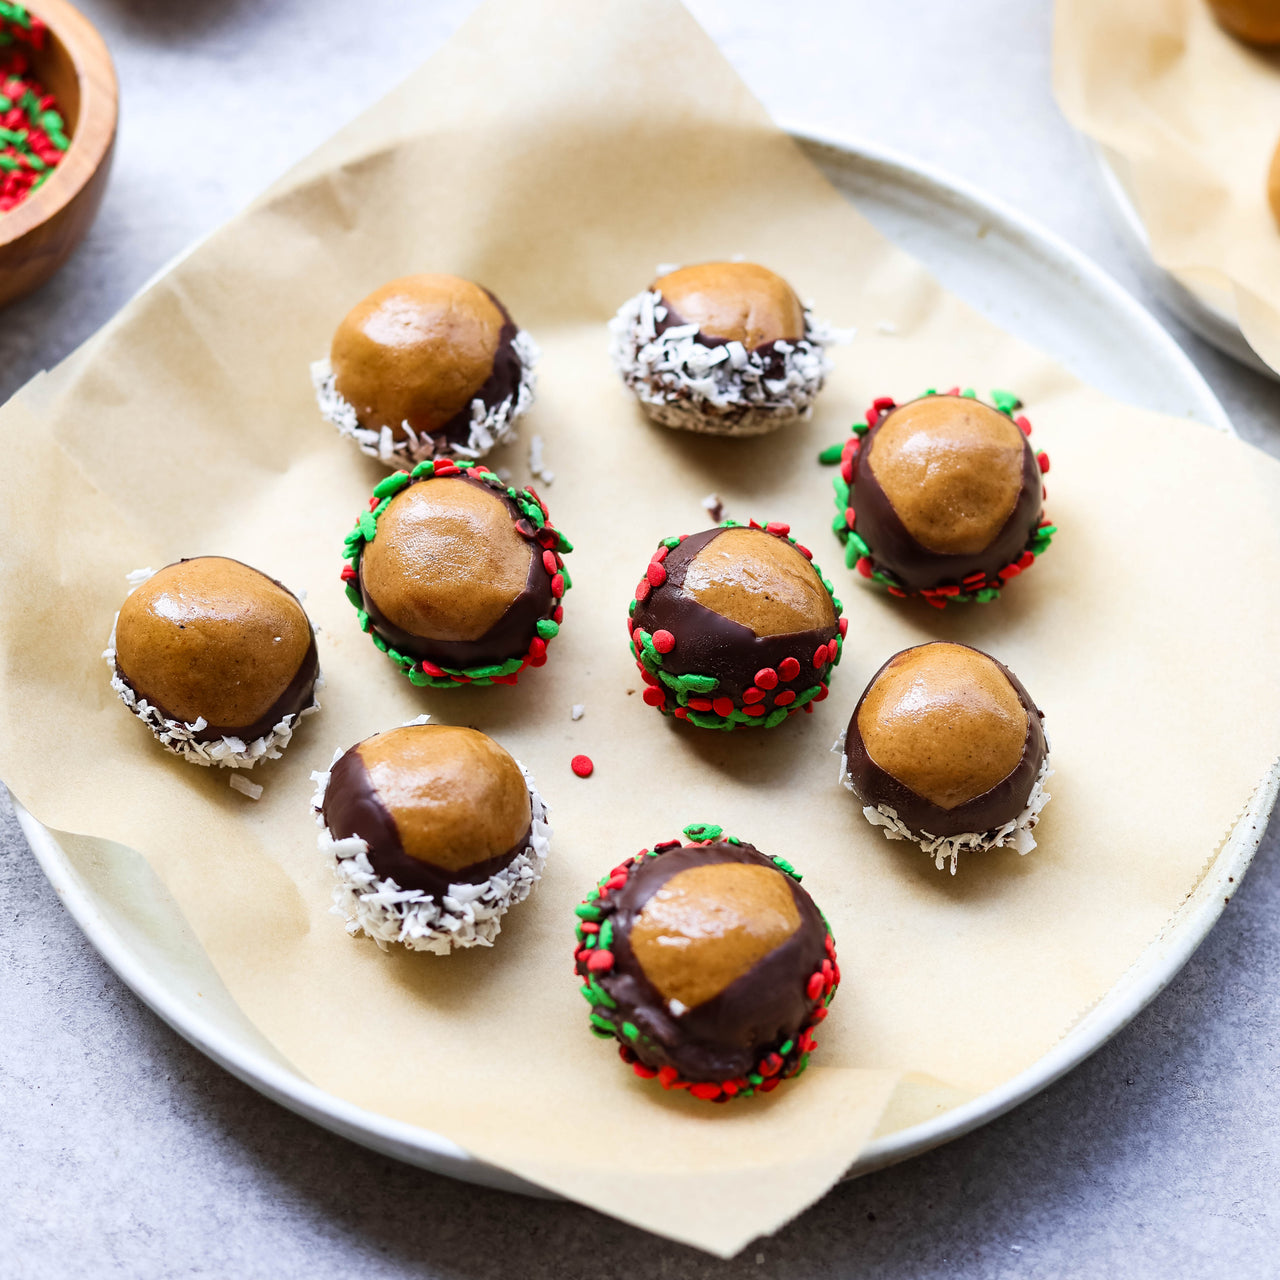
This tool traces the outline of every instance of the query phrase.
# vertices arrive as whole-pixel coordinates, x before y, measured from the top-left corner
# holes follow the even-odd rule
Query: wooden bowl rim
[[[118,81],[110,54],[99,32],[89,19],[66,0],[23,0],[28,12],[41,19],[69,54],[76,71],[81,93],[79,117],[68,151],[44,186],[8,213],[0,214],[0,247],[12,244],[63,210],[95,175],[114,142],[118,112]],[[86,63],[96,59],[107,71],[107,85],[99,86],[83,73]],[[74,154],[84,157],[87,163],[72,168],[64,162]]]

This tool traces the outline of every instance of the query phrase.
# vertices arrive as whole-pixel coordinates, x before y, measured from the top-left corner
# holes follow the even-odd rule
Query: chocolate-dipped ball
[[[561,556],[572,547],[551,524],[546,509],[532,489],[511,489],[485,467],[439,459],[390,476],[375,489],[375,509],[364,513],[345,545],[350,564],[342,573],[362,626],[414,684],[442,688],[466,684],[514,683],[525,667],[545,664],[547,642],[558,633],[563,614],[562,598],[570,583]]]
[[[845,734],[842,779],[864,805],[864,815],[891,839],[910,839],[934,856],[939,870],[949,858],[953,874],[959,852],[1008,845],[1025,854],[1036,846],[1031,833],[1049,796],[1042,787],[1050,772],[1043,717],[1016,676],[991,656],[968,646],[947,642],[932,642],[899,652],[881,667],[860,697]]]
[[[352,935],[364,931],[384,948],[391,943],[443,955],[454,948],[493,944],[505,910],[528,896],[544,865],[551,832],[546,822],[546,809],[528,774],[499,744],[477,730],[429,724],[423,721],[376,735],[337,755],[328,775],[319,775],[313,807],[322,826],[320,849],[333,857],[337,881],[334,897]]]
[[[1239,39],[1248,43],[1265,46],[1280,44],[1280,0],[1207,0],[1218,22],[1228,31]]]
[[[209,556],[181,560],[156,572],[130,576],[142,579],[121,606],[106,654],[115,691],[167,749],[196,764],[241,768],[281,756],[301,716],[319,708],[314,696],[319,674],[316,643],[309,620],[298,599],[280,583],[235,559]]]
[[[835,335],[813,318],[786,280],[761,265],[743,262],[711,262],[677,269],[660,276],[647,290],[626,301],[610,324],[612,357],[617,370],[652,419],[664,425],[715,434],[750,435],[765,433],[796,419],[806,418],[831,366],[824,349]]]
[[[813,1029],[823,1019],[839,980],[834,942],[822,916],[789,864],[723,833],[719,826],[687,826],[685,839],[658,844],[617,866],[579,908],[575,967],[591,1010],[591,1028],[598,1036],[618,1039],[622,1058],[643,1078],[657,1078],[665,1089],[687,1087],[696,1097],[716,1101],[768,1091],[803,1070],[814,1046]]]
[[[934,606],[996,599],[1007,581],[1027,569],[1048,545],[1056,529],[1043,518],[1043,473],[1049,469],[1048,455],[1033,451],[1027,438],[1032,428],[1025,416],[1013,417],[1021,402],[1005,392],[993,393],[999,408],[957,391],[939,395],[932,392],[899,406],[890,398],[878,398],[839,455],[841,472],[835,483],[838,514],[833,527],[846,546],[846,563],[898,596],[921,596]]]
[[[349,312],[335,333],[329,358],[311,366],[321,414],[369,455],[395,467],[445,453],[477,458],[514,437],[514,421],[532,404],[537,348],[492,293],[471,281],[448,275],[422,274],[394,280],[370,294]]]
[[[804,707],[825,698],[832,668],[839,659],[847,623],[829,585],[785,524],[740,526],[729,522],[719,528],[661,542],[636,590],[628,625],[633,651],[645,683],[644,702],[701,728],[774,727]]]

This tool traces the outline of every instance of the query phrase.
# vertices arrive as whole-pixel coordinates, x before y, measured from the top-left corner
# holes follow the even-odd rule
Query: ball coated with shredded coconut
[[[349,933],[365,933],[385,948],[392,943],[441,955],[460,947],[492,944],[506,909],[527,897],[542,870],[550,839],[546,808],[527,773],[497,742],[477,730],[415,722],[368,738],[336,757],[328,773],[315,776],[319,785],[312,806],[322,827],[320,849],[334,859],[336,909],[346,920]]]
[[[314,632],[300,601],[282,584],[237,560],[207,556],[180,561],[153,573],[129,575],[131,590],[118,615],[105,653],[114,691],[167,749],[196,764],[243,768],[280,756],[301,717],[318,709],[315,693],[321,681]]]
[[[807,417],[831,367],[825,349],[838,335],[817,321],[784,279],[761,265],[744,262],[709,262],[665,272],[641,293],[624,303],[610,324],[612,361],[620,375],[652,419],[666,426],[722,435],[757,435]]]
[[[1043,787],[1050,773],[1043,717],[1020,681],[1005,666],[981,651],[962,644],[938,641],[903,650],[884,664],[868,684],[851,717],[843,742],[842,780],[863,804],[864,815],[890,838],[913,841],[933,857],[940,870],[949,860],[953,873],[960,853],[1008,845],[1025,854],[1036,846],[1031,833],[1049,796]]]
[[[475,283],[455,276],[423,274],[390,281],[357,304],[338,326],[328,358],[312,365],[312,377],[321,413],[366,453],[395,468],[440,454],[476,459],[514,437],[514,422],[532,404],[537,347],[492,293]]]

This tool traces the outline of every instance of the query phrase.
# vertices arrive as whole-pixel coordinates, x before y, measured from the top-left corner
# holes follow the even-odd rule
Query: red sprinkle
[[[713,704],[712,700],[703,698],[690,698],[688,705],[689,709],[700,712],[707,712],[713,710]]]
[[[660,707],[664,705],[665,701],[665,694],[661,688],[650,686],[645,689],[643,693],[643,701],[648,705],[656,707]]]
[[[872,563],[868,557],[863,556],[859,558],[856,564],[857,571],[863,576],[869,579],[872,577]]]
[[[810,1000],[817,1000],[821,995],[825,984],[823,973],[816,972],[810,976],[806,988],[806,997]],[[613,961],[612,953],[596,950],[588,962],[588,969],[603,968],[611,968]],[[608,957],[607,965],[596,966],[595,960],[600,954]]]
[[[419,664],[424,674],[436,678],[443,678],[447,673],[439,666],[429,661],[424,659]]]
[[[753,704],[762,702],[766,696],[764,689],[752,686],[745,690],[743,697],[744,704]]]
[[[755,685],[762,690],[770,690],[776,687],[778,680],[778,673],[772,668],[764,668],[756,673],[754,680]]]
[[[642,578],[635,589],[635,599],[639,602],[643,603],[647,598],[651,589],[650,584],[647,578]]]
[[[651,637],[654,648],[661,654],[667,654],[673,650],[676,642],[673,634],[663,628],[654,632]]]
[[[760,703],[744,706],[744,713],[749,716],[760,716],[765,714],[766,708]]]
[[[846,638],[848,629],[849,622],[847,617],[842,617],[839,619],[838,626],[839,634],[842,639]]]
[[[768,533],[784,537],[790,535],[790,525],[785,523],[777,522],[768,522],[764,528]]]
[[[591,776],[594,770],[594,765],[590,757],[586,755],[580,754],[574,756],[571,761],[571,769],[577,776],[585,778]]]
[[[343,568],[340,576],[342,581],[347,582],[354,581],[357,575],[354,567],[347,563]]]
[[[714,712],[722,717],[728,718],[731,714],[734,708],[732,700],[727,695],[714,699],[712,705]]]
[[[609,972],[614,966],[614,957],[611,951],[597,947],[590,951],[587,961],[587,968],[590,973]]]
[[[699,1082],[691,1085],[689,1090],[692,1095],[704,1100],[714,1100],[721,1095],[721,1087],[717,1084],[710,1082]]]
[[[559,604],[553,613],[552,618],[558,625],[562,623],[563,619],[563,606]],[[630,623],[630,619],[628,619],[629,625]]]
[[[544,567],[548,573],[554,575],[558,570],[559,566],[555,554],[549,550],[544,550],[542,558]]]
[[[531,665],[538,667],[542,666],[546,661],[547,646],[545,641],[540,637],[535,636],[531,641],[528,653],[528,659]]]
[[[646,571],[646,577],[652,587],[660,587],[665,583],[667,576],[667,572],[664,566],[659,563],[650,563]]]
[[[632,1068],[635,1074],[644,1079],[655,1079],[659,1074],[657,1071],[645,1065],[641,1062],[637,1060],[632,1064]]]
[[[779,666],[779,673],[783,681],[789,682],[797,677],[801,670],[799,661],[793,657],[786,657]],[[758,674],[755,682],[760,683],[760,678]]]
[[[1042,474],[1047,474],[1050,469],[1050,462],[1048,454],[1044,452],[1037,453],[1037,461]]]
[[[558,599],[564,595],[565,588],[564,583],[564,578],[562,573],[558,572],[552,577],[551,586],[551,592],[552,596]]]
[[[883,397],[877,397],[873,402],[873,408],[878,412],[891,410],[896,407],[896,401],[891,397],[885,396]]]
[[[669,1089],[676,1085],[678,1078],[678,1073],[674,1067],[668,1065],[661,1068],[656,1075],[660,1083],[664,1089]]]
[[[1022,431],[1028,437],[1032,432],[1032,425],[1029,420],[1025,415],[1020,415],[1014,419],[1015,423]]]
[[[814,668],[820,668],[828,663],[829,659],[829,652],[827,644],[823,644],[815,650],[812,661]]]
[[[660,545],[651,557],[651,563],[662,563],[666,558],[669,553],[669,548],[665,545]]]
[[[793,690],[784,690],[775,696],[775,706],[786,706],[795,701],[796,695]]]

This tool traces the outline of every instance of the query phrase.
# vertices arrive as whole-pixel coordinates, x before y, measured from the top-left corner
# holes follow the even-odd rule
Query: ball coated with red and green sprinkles
[[[742,525],[730,521],[695,535],[665,538],[659,545],[636,588],[627,625],[634,659],[645,684],[643,703],[702,729],[772,728],[826,698],[829,677],[840,656],[847,623],[827,581],[783,522]]]
[[[800,885],[800,875],[785,859],[770,857],[712,824],[694,824],[684,829],[684,839],[663,841],[614,866],[578,907],[574,965],[594,1036],[618,1041],[620,1057],[638,1077],[716,1103],[767,1092],[804,1071],[840,980],[834,940],[820,911]],[[687,943],[679,948],[668,945],[678,935]]]
[[[21,5],[0,0],[0,213],[12,210],[47,180],[70,145],[65,123],[52,96],[32,73],[26,49],[43,49],[47,39],[46,25]]]
[[[584,754],[578,754],[571,759],[571,768],[574,774],[581,778],[591,777],[594,771],[594,764],[591,758]]]

